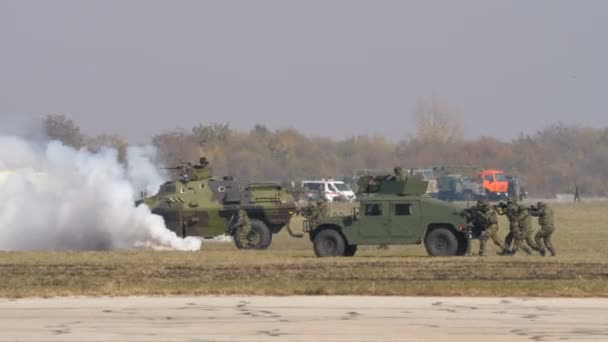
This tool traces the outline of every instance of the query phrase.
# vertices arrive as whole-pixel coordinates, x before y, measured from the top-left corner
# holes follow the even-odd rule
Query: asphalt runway
[[[0,341],[252,341],[485,341],[608,341],[608,299],[491,298],[367,297],[314,297],[146,297],[22,299],[0,299]]]

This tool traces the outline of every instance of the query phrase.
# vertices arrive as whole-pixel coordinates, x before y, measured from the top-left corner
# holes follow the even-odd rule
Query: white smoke
[[[145,148],[130,148],[128,159],[131,163],[127,169],[117,161],[117,152],[112,149],[106,149],[94,154],[84,149],[78,150],[65,146],[58,142],[51,142],[43,145],[30,143],[21,138],[10,136],[0,136],[0,250],[36,250],[40,249],[69,250],[129,249],[146,247],[185,250],[200,250],[200,240],[193,238],[182,239],[166,228],[162,217],[152,214],[146,205],[135,207],[134,200],[140,196],[135,189],[155,190],[163,179],[147,158],[153,154],[152,150]]]
[[[157,158],[157,150],[152,146],[129,146],[127,149],[127,167],[128,179],[139,196],[142,192],[148,195],[154,195],[162,184],[166,176],[166,175],[160,173],[159,169],[152,166],[152,163],[158,163]]]

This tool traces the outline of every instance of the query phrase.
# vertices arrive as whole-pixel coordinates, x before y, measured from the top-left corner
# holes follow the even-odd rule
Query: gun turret
[[[386,175],[382,176],[364,176],[359,179],[358,184],[359,193],[375,193],[384,194],[407,195],[424,195],[427,191],[428,185],[428,181],[425,181],[415,176],[409,176],[398,179],[397,177],[390,175]]]
[[[168,170],[173,170],[180,171],[180,179],[186,182],[191,181],[208,179],[212,177],[212,171],[211,167],[206,159],[201,158],[201,164],[197,165],[194,165],[188,162],[181,161],[179,165],[174,167],[162,168]]]

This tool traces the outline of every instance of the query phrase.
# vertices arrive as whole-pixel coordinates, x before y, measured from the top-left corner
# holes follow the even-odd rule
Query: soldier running
[[[535,236],[535,241],[538,246],[538,250],[542,256],[546,255],[545,245],[553,257],[557,254],[551,240],[552,235],[555,229],[554,226],[553,210],[549,207],[543,202],[538,202],[536,207],[532,207],[530,210],[530,214],[535,217],[538,217],[539,224],[541,228]]]

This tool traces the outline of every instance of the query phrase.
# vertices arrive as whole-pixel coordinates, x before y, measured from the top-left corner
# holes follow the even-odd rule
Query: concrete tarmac
[[[314,296],[310,297],[178,297],[54,298],[0,299],[0,341],[266,341],[485,341],[608,341],[608,299],[525,298],[395,297]]]

